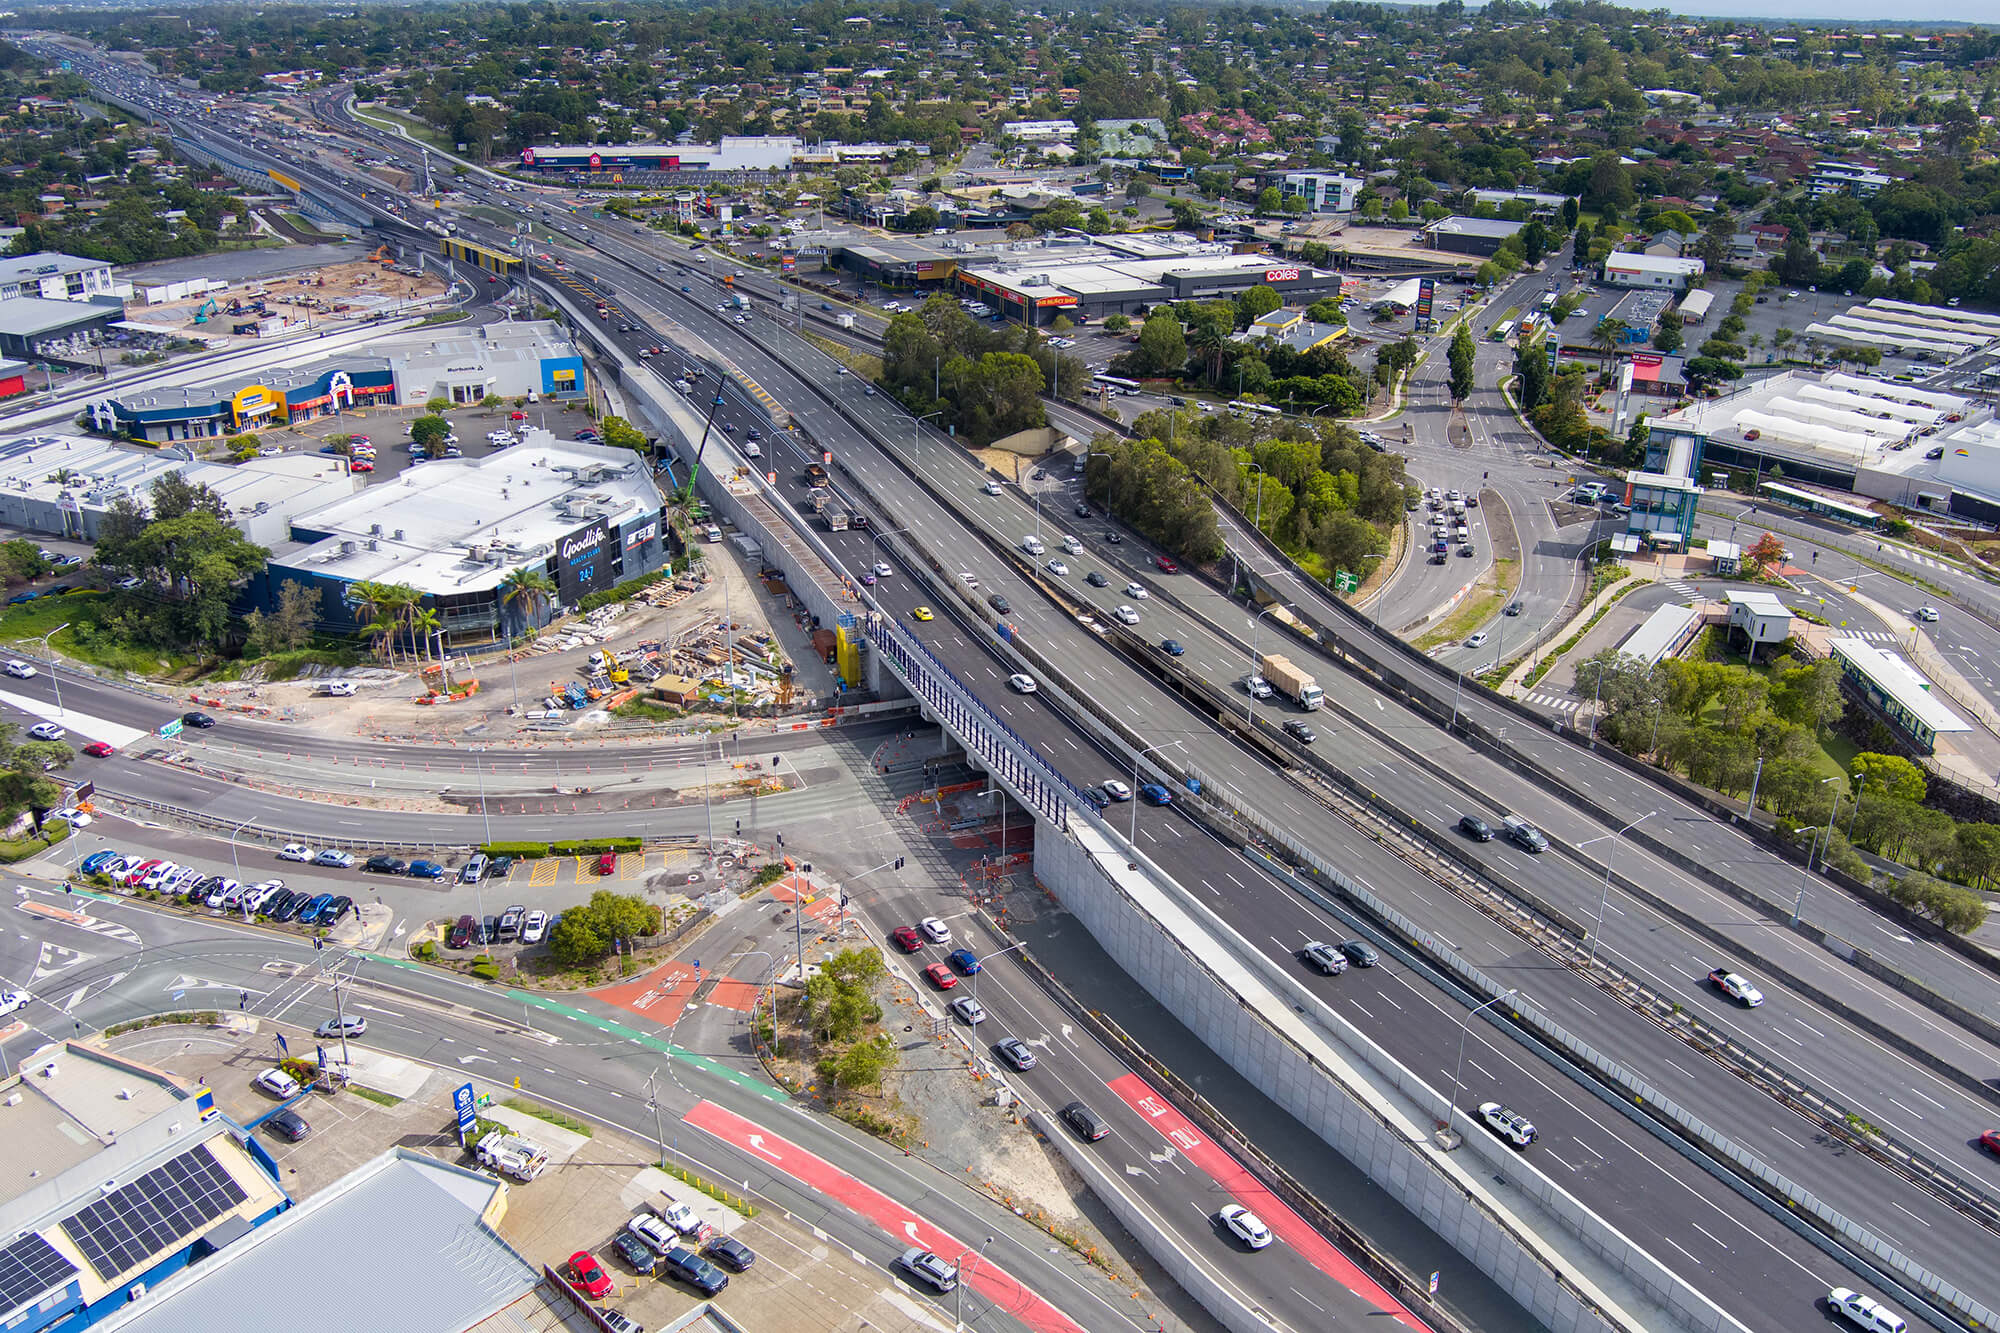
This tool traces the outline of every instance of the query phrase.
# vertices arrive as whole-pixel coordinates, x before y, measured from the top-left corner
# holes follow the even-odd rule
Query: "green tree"
[[[437,396],[426,401],[425,408],[427,413],[434,415],[441,415],[453,405],[449,397]]]
[[[1855,755],[1849,764],[1849,772],[1855,792],[1865,798],[1872,794],[1912,803],[1922,802],[1927,794],[1927,780],[1921,768],[1902,756],[1872,752],[1862,752]]]
[[[500,600],[502,607],[516,616],[523,632],[535,625],[536,613],[552,600],[555,590],[553,583],[543,569],[531,567],[519,567],[509,572],[500,583]]]
[[[413,419],[410,428],[410,436],[414,446],[429,454],[433,451],[442,449],[450,430],[449,421],[434,413]]]
[[[1267,216],[1278,214],[1282,206],[1281,194],[1277,186],[1267,186],[1258,192],[1256,203],[1256,210],[1259,214]]]
[[[603,443],[609,447],[627,449],[644,454],[650,448],[644,433],[624,418],[616,415],[606,415],[599,423],[600,436]]]
[[[36,544],[24,539],[17,538],[0,543],[0,572],[8,583],[21,583],[46,574],[51,568],[50,563],[40,555]]]
[[[1684,344],[1684,337],[1681,324],[1677,317],[1670,314],[1661,321],[1652,338],[1652,345],[1655,349],[1664,353],[1673,353],[1681,350]]]
[[[1106,315],[1102,321],[1102,326],[1106,332],[1114,334],[1124,334],[1130,331],[1131,325],[1131,318],[1121,313]]]
[[[1184,368],[1188,359],[1188,345],[1180,323],[1168,309],[1157,309],[1147,318],[1140,331],[1139,342],[1140,353],[1150,372],[1161,375],[1178,375]]]
[[[1471,395],[1474,387],[1474,366],[1476,351],[1468,323],[1461,322],[1456,329],[1448,351],[1449,368],[1448,392],[1455,401],[1461,403]]]
[[[609,940],[604,936],[594,915],[585,910],[571,909],[562,913],[547,935],[547,944],[551,958],[560,965],[570,967],[582,966],[601,960],[611,950]]]
[[[1333,325],[1345,325],[1347,321],[1339,300],[1331,296],[1313,302],[1307,309],[1307,317],[1317,323]]]
[[[1517,380],[1515,392],[1520,406],[1524,411],[1531,412],[1546,400],[1549,393],[1551,374],[1544,345],[1538,342],[1524,343],[1517,347],[1514,368]]]
[[[1238,328],[1247,328],[1257,319],[1278,309],[1283,305],[1283,299],[1276,289],[1266,284],[1259,284],[1245,290],[1236,299]]]

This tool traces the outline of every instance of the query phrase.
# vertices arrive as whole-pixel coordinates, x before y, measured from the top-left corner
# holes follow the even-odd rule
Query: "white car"
[[[1940,615],[1937,607],[1926,605],[1918,609],[1915,613],[1915,618],[1922,622],[1933,623],[1939,621]],[[12,669],[12,663],[9,667],[9,674],[13,674]],[[34,674],[31,667],[28,674]]]
[[[926,917],[919,922],[919,929],[933,942],[940,945],[950,944],[953,938],[951,928],[940,919],[935,917]]]
[[[1036,693],[1037,688],[1036,683],[1032,677],[1024,673],[1016,673],[1009,676],[1007,684],[1017,693],[1026,694]]]
[[[1467,648],[1475,649],[1483,646],[1489,639],[1489,633],[1482,630],[1474,633],[1465,640],[1464,645]]]
[[[529,944],[540,942],[546,933],[548,921],[548,913],[538,909],[529,912],[523,919],[520,938],[522,943]]]
[[[46,741],[53,741],[60,740],[67,734],[66,729],[52,722],[44,722],[36,725],[30,729],[29,734],[34,739]]]
[[[20,679],[34,678],[38,673],[37,669],[31,664],[17,659],[8,661],[5,665],[4,670],[6,675]]]
[[[674,1229],[659,1217],[648,1213],[641,1213],[628,1220],[627,1229],[650,1249],[659,1255],[679,1245],[679,1238]]]
[[[993,496],[998,496],[1003,494],[1003,486],[998,480],[989,480],[984,483],[983,489],[986,494]]]
[[[79,829],[88,826],[92,821],[92,816],[88,813],[82,811],[73,806],[65,806],[52,811],[52,817],[64,820],[73,829]]]
[[[30,994],[21,990],[9,989],[0,992],[0,1016],[10,1015],[25,1006],[33,1000]]]
[[[1141,584],[1135,581],[1127,584],[1124,590],[1125,595],[1137,599],[1145,599],[1149,597],[1149,591]]]
[[[886,562],[878,561],[873,565],[872,572],[878,579],[889,577],[894,573],[892,566]]]
[[[970,996],[962,996],[950,1002],[949,1009],[963,1022],[969,1026],[977,1026],[985,1021],[986,1012],[978,1000]]]
[[[1478,1109],[1480,1117],[1494,1133],[1517,1149],[1524,1149],[1538,1137],[1538,1132],[1532,1122],[1498,1102],[1487,1102],[1480,1105]]]
[[[1230,1204],[1221,1209],[1216,1215],[1228,1230],[1251,1249],[1261,1249],[1270,1245],[1274,1238],[1269,1228],[1253,1213],[1240,1204]]]
[[[329,697],[353,697],[357,691],[356,683],[351,681],[332,681],[324,684],[320,690],[323,695]]]
[[[1051,559],[1046,564],[1046,569],[1050,574],[1061,577],[1066,577],[1070,572],[1068,565],[1060,559]]]
[[[283,879],[275,878],[258,883],[245,892],[242,905],[247,910],[253,912],[284,890],[285,886]]]
[[[1871,1333],[1906,1333],[1907,1325],[1904,1318],[1869,1296],[1844,1288],[1833,1288],[1828,1295],[1828,1302],[1832,1309],[1850,1322]]]
[[[953,1264],[933,1252],[917,1248],[911,1248],[898,1257],[898,1265],[940,1293],[949,1293],[958,1286],[958,1270]]]
[[[1739,974],[1718,966],[1710,972],[1708,978],[1711,984],[1722,993],[1747,1007],[1757,1007],[1762,1005],[1764,998],[1760,991],[1751,981]]]
[[[681,1200],[669,1199],[657,1206],[659,1215],[673,1230],[684,1236],[698,1236],[704,1226],[689,1204]]]
[[[1136,609],[1127,604],[1121,604],[1114,609],[1114,617],[1122,623],[1129,626],[1139,623],[1140,618]]]
[[[1270,684],[1259,675],[1253,673],[1244,677],[1241,683],[1251,697],[1257,699],[1267,699],[1272,697],[1273,689]]]
[[[291,1076],[281,1069],[274,1067],[263,1071],[252,1080],[253,1086],[282,1100],[287,1100],[298,1095],[301,1090],[299,1083]]]
[[[293,843],[287,843],[278,854],[278,859],[287,861],[302,862],[311,862],[317,853],[314,849],[303,844]]]
[[[1113,802],[1124,802],[1132,799],[1132,790],[1127,784],[1115,779],[1110,779],[1100,784],[1107,797]]]

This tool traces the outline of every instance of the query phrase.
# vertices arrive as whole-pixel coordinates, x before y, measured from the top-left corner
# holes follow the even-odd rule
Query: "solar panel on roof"
[[[4,1315],[40,1298],[50,1290],[64,1284],[77,1270],[38,1233],[30,1233],[0,1251],[0,1315]]]
[[[206,1145],[199,1145],[62,1220],[61,1226],[99,1275],[108,1282],[182,1241],[246,1199],[245,1191],[214,1158]]]

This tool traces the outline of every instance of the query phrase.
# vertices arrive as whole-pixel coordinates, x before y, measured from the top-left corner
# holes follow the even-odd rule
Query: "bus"
[[[1282,410],[1273,405],[1252,403],[1245,400],[1234,400],[1227,405],[1227,409],[1231,414],[1240,416],[1248,414],[1271,416],[1283,416]]]
[[[1142,391],[1139,382],[1130,379],[1117,377],[1106,374],[1095,374],[1092,381],[1103,390],[1129,396],[1136,396]]]
[[[1540,299],[1539,308],[1544,311],[1552,310],[1557,303],[1558,295],[1555,290],[1544,291]]]
[[[1491,342],[1505,343],[1515,332],[1516,322],[1512,320],[1507,320],[1495,325],[1490,335]]]

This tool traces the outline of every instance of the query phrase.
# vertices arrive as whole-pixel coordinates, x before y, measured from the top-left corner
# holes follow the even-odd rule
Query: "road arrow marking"
[[[775,1151],[764,1147],[764,1138],[761,1134],[751,1133],[746,1136],[746,1141],[751,1150],[773,1162],[783,1161],[781,1155]]]

